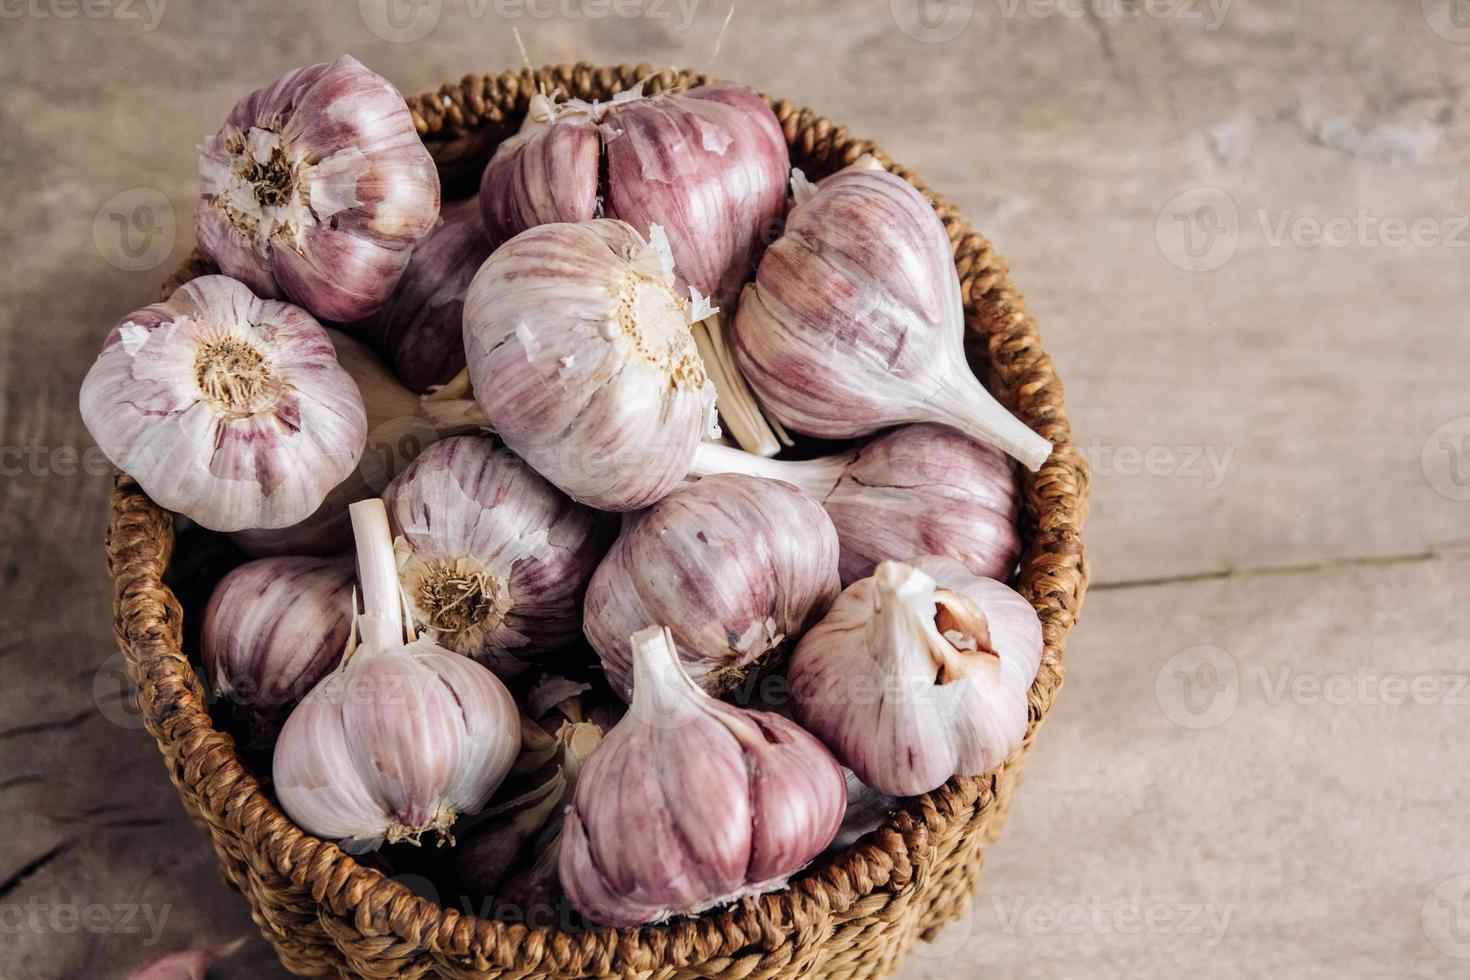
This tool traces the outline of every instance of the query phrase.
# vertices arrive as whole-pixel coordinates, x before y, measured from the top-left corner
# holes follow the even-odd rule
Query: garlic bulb
[[[648,237],[656,224],[664,230],[682,279],[718,306],[730,310],[785,211],[789,158],[783,132],[772,110],[760,96],[739,84],[716,82],[688,90],[645,97],[638,86],[603,104],[572,100],[558,104],[543,95],[534,95],[520,133],[502,143],[484,172],[480,198],[488,230],[502,241],[540,223],[585,221],[595,217],[620,218]],[[720,315],[711,315],[693,325],[701,356],[717,390],[721,415],[743,447],[770,456],[779,446],[728,352]]]
[[[960,561],[975,574],[1004,581],[1010,577],[1022,548],[1017,525],[1019,489],[1015,467],[1003,453],[946,426],[924,423],[898,428],[853,451],[811,460],[769,460],[708,442],[699,447],[692,470],[695,475],[736,472],[782,480],[800,487],[823,504],[836,529],[840,546],[839,571],[843,586],[871,575],[878,562],[919,553],[946,556]]]
[[[736,708],[709,697],[685,675],[669,631],[650,627],[631,638],[635,680],[632,707],[586,762],[563,826],[559,866],[560,882],[575,908],[594,922],[626,927],[687,914],[779,888],[824,849],[838,831],[847,799],[841,767],[814,737],[779,715]]]
[[[351,635],[355,575],[352,561],[346,558],[276,557],[246,563],[227,574],[216,587],[204,612],[200,640],[206,678],[214,693],[228,702],[248,709],[262,730],[269,731],[338,663]]]
[[[286,526],[306,518],[357,464],[366,440],[367,422],[362,399],[352,379],[339,365],[323,328],[302,308],[256,297],[242,284],[224,276],[204,276],[181,286],[170,299],[133,312],[114,325],[80,390],[80,410],[86,426],[108,460],[133,477],[156,503],[217,531]]]
[[[350,327],[354,333],[365,338],[387,358],[401,383],[419,393],[450,382],[465,366],[462,313],[465,294],[471,280],[493,249],[482,222],[479,201],[473,198],[444,204],[439,224],[415,247],[394,295],[373,316]]]
[[[911,796],[931,791],[955,775],[978,776],[1000,765],[1023,741],[1028,724],[1028,693],[1041,661],[1043,642],[1040,622],[1030,603],[1002,583],[975,575],[949,558],[926,556],[904,562],[884,561],[872,576],[847,587],[824,619],[803,637],[794,652],[787,677],[796,717],[869,787],[893,796]]]
[[[409,259],[410,248],[433,227],[439,211],[439,179],[432,159],[420,140],[405,101],[392,85],[346,54],[332,63],[298,68],[236,103],[221,130],[202,144],[200,160],[201,195],[194,215],[199,245],[224,273],[241,280],[262,296],[288,297],[318,316],[337,321],[355,321],[372,313],[390,297]]]
[[[898,424],[926,421],[945,423],[1002,449],[1035,471],[1049,455],[1052,444],[1006,411],[974,378],[964,358],[964,315],[959,281],[945,228],[924,197],[903,179],[864,162],[844,169],[812,188],[797,171],[793,179],[797,202],[789,213],[785,233],[764,253],[754,284],[746,288],[734,320],[731,342],[736,361],[770,412],[791,430],[832,439],[858,437]]]
[[[656,227],[648,243],[623,221],[597,220],[580,223],[535,226],[495,250],[471,283],[464,310],[467,362],[475,397],[503,442],[555,485],[580,502],[604,510],[627,511],[645,507],[662,497],[685,476],[700,438],[715,428],[714,393],[694,346],[688,325],[708,310],[700,299],[690,302],[677,284],[667,243]]]
[[[838,539],[831,522],[815,500],[786,483],[741,475],[719,475],[680,488],[644,512],[627,517],[617,541],[591,578],[584,608],[584,631],[599,655],[613,688],[629,696],[634,670],[625,637],[649,622],[668,624],[689,677],[715,695],[737,687],[753,668],[766,665],[823,615],[840,590],[837,573]]]
[[[532,661],[558,650],[579,638],[582,595],[604,549],[604,537],[590,513],[565,497],[508,450],[483,437],[461,436],[443,440],[422,453],[388,488],[384,496],[394,528],[398,570],[413,627],[433,637],[441,646],[476,658],[509,679]]]
[[[273,771],[276,793],[285,812],[307,832],[338,841],[350,854],[373,849],[383,842],[418,841],[429,831],[446,838],[458,814],[478,811],[507,774],[519,750],[519,717],[510,693],[489,669],[420,637],[405,626],[386,511],[380,499],[351,504],[364,611],[357,621],[355,648],[350,646],[341,666],[322,680],[290,714],[275,747]]]

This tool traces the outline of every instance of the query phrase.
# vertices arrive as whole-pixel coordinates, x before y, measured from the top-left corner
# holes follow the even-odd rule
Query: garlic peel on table
[[[108,459],[135,479],[155,502],[214,531],[285,527],[305,519],[357,465],[367,436],[367,419],[359,389],[338,362],[326,332],[310,314],[295,305],[258,298],[242,283],[218,275],[201,277],[181,286],[168,300],[131,313],[116,323],[81,387],[80,411],[89,431]]]

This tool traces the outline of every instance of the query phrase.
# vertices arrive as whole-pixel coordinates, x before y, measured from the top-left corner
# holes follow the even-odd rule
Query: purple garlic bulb
[[[649,509],[627,517],[618,539],[590,579],[584,610],[584,631],[600,657],[612,686],[626,697],[632,692],[634,667],[625,638],[651,621],[668,625],[686,671],[704,689],[717,695],[738,686],[754,668],[768,666],[824,613],[840,589],[837,572],[838,541],[832,523],[816,500],[785,482],[741,475],[716,475],[679,488]]]
[[[200,248],[227,274],[248,284],[259,296],[289,298],[322,318],[345,322],[369,316],[390,297],[408,262],[411,248],[433,227],[439,213],[439,181],[434,163],[418,136],[405,100],[391,84],[346,54],[334,62],[296,69],[238,101],[220,131],[203,143],[200,160],[201,194],[194,216]]]
[[[593,921],[612,926],[632,926],[696,912],[782,887],[826,847],[839,830],[846,804],[845,776],[832,756],[813,736],[779,715],[738,708],[710,697],[685,674],[669,631],[652,626],[631,637],[635,692],[629,712],[603,739],[582,768],[563,826],[559,862],[560,884],[576,909]]]

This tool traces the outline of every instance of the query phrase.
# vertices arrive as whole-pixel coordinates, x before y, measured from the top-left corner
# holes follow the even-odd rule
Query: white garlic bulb
[[[563,825],[559,864],[560,883],[576,909],[595,922],[622,927],[660,921],[780,888],[824,849],[839,830],[847,799],[841,767],[814,737],[780,715],[735,707],[708,696],[685,675],[668,631],[653,626],[631,638],[635,677],[632,706],[622,720],[605,736],[584,765]]]
[[[308,833],[338,841],[350,854],[373,849],[385,842],[418,842],[426,832],[447,837],[457,816],[480,809],[511,768],[520,746],[520,717],[509,691],[487,668],[406,630],[386,510],[379,499],[351,505],[364,610],[357,623],[357,645],[348,651],[341,666],[322,680],[290,714],[276,744],[273,763],[274,788],[285,812]]]
[[[514,454],[485,437],[460,436],[441,441],[420,455],[383,494],[394,528],[399,573],[413,627],[433,637],[441,646],[476,658],[507,680],[535,661],[568,645],[580,636],[582,597],[607,540],[590,513],[560,493]]]
[[[295,69],[236,103],[221,130],[202,144],[200,160],[201,195],[194,215],[199,246],[226,274],[241,280],[262,296],[288,297],[322,318],[346,322],[369,316],[391,296],[416,242],[434,226],[439,210],[439,181],[434,162],[418,136],[405,100],[391,84],[346,54],[334,62]]]
[[[1020,488],[1015,465],[1000,451],[941,424],[922,423],[898,428],[848,452],[809,460],[766,459],[713,443],[700,445],[692,470],[695,475],[736,472],[791,482],[821,502],[835,526],[840,545],[839,569],[843,586],[871,575],[878,562],[922,553],[954,557],[976,574],[1005,581],[1014,569],[1022,547],[1017,523]]]
[[[668,493],[685,476],[701,437],[716,429],[713,392],[690,334],[689,324],[709,312],[702,300],[690,300],[676,280],[668,246],[657,226],[648,243],[625,222],[605,220],[535,226],[495,250],[470,285],[464,308],[466,355],[475,397],[503,442],[555,485],[579,502],[604,510],[627,511],[647,506]]]
[[[971,373],[963,351],[965,327],[961,289],[945,227],[923,196],[905,181],[864,161],[841,171],[812,188],[796,171],[796,198],[783,235],[764,252],[754,284],[746,287],[735,315],[731,343],[737,362],[769,411],[793,431],[830,438],[854,438],[896,425],[926,421],[944,423],[1003,449],[1034,472],[1050,454],[1052,444],[1005,410]]]
[[[245,285],[224,276],[203,276],[182,286],[167,300],[130,313],[115,325],[81,387],[80,411],[89,431],[107,458],[134,478],[155,502],[215,531],[286,527],[308,517],[359,462],[368,431],[363,399],[351,377],[340,367],[325,331],[311,315],[294,305],[257,298]]]
[[[338,663],[351,635],[354,610],[353,587],[355,580],[353,563],[347,558],[278,557],[249,562],[231,571],[215,587],[203,616],[200,643],[206,677],[214,692],[228,703],[246,708],[259,729],[268,732]]]
[[[905,563],[888,561],[844,591],[825,618],[803,637],[793,655],[787,677],[795,716],[868,786],[892,796],[911,796],[931,791],[955,775],[978,776],[1000,765],[1023,742],[1028,722],[1028,693],[1041,663],[1043,643],[1040,621],[1029,602],[1000,582],[976,576],[952,559],[924,556]]]
[[[679,488],[648,510],[626,517],[621,534],[591,578],[584,608],[584,629],[613,686],[626,697],[632,690],[633,664],[625,637],[651,622],[667,624],[689,677],[715,695],[737,687],[754,668],[767,666],[825,612],[839,591],[837,569],[838,539],[831,521],[816,501],[788,483],[742,475],[715,475]]]

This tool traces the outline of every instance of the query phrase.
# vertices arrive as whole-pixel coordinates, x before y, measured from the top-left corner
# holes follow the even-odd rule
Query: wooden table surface
[[[973,913],[910,956],[902,977],[1463,976],[1470,970],[1469,605],[1470,522],[1470,4],[1463,0],[1177,0],[899,0],[859,3],[745,0],[710,69],[814,107],[874,138],[958,204],[1009,258],[1065,381],[1074,426],[1096,473],[1087,541],[1096,578],[1068,653],[1068,681],[1033,755],[1004,839],[991,849]],[[533,60],[699,64],[710,58],[725,2],[428,0],[388,21],[384,0],[279,5],[155,0],[3,0],[0,12],[0,507],[3,709],[0,724],[0,977],[118,976],[166,949],[251,938],[221,971],[228,978],[278,975],[241,898],[222,885],[204,835],[186,820],[153,745],[120,698],[101,541],[110,478],[77,419],[76,389],[110,323],[151,299],[164,272],[190,248],[196,146],[242,94],[292,67],[351,52],[409,92],[520,62],[509,28],[518,27]]]

